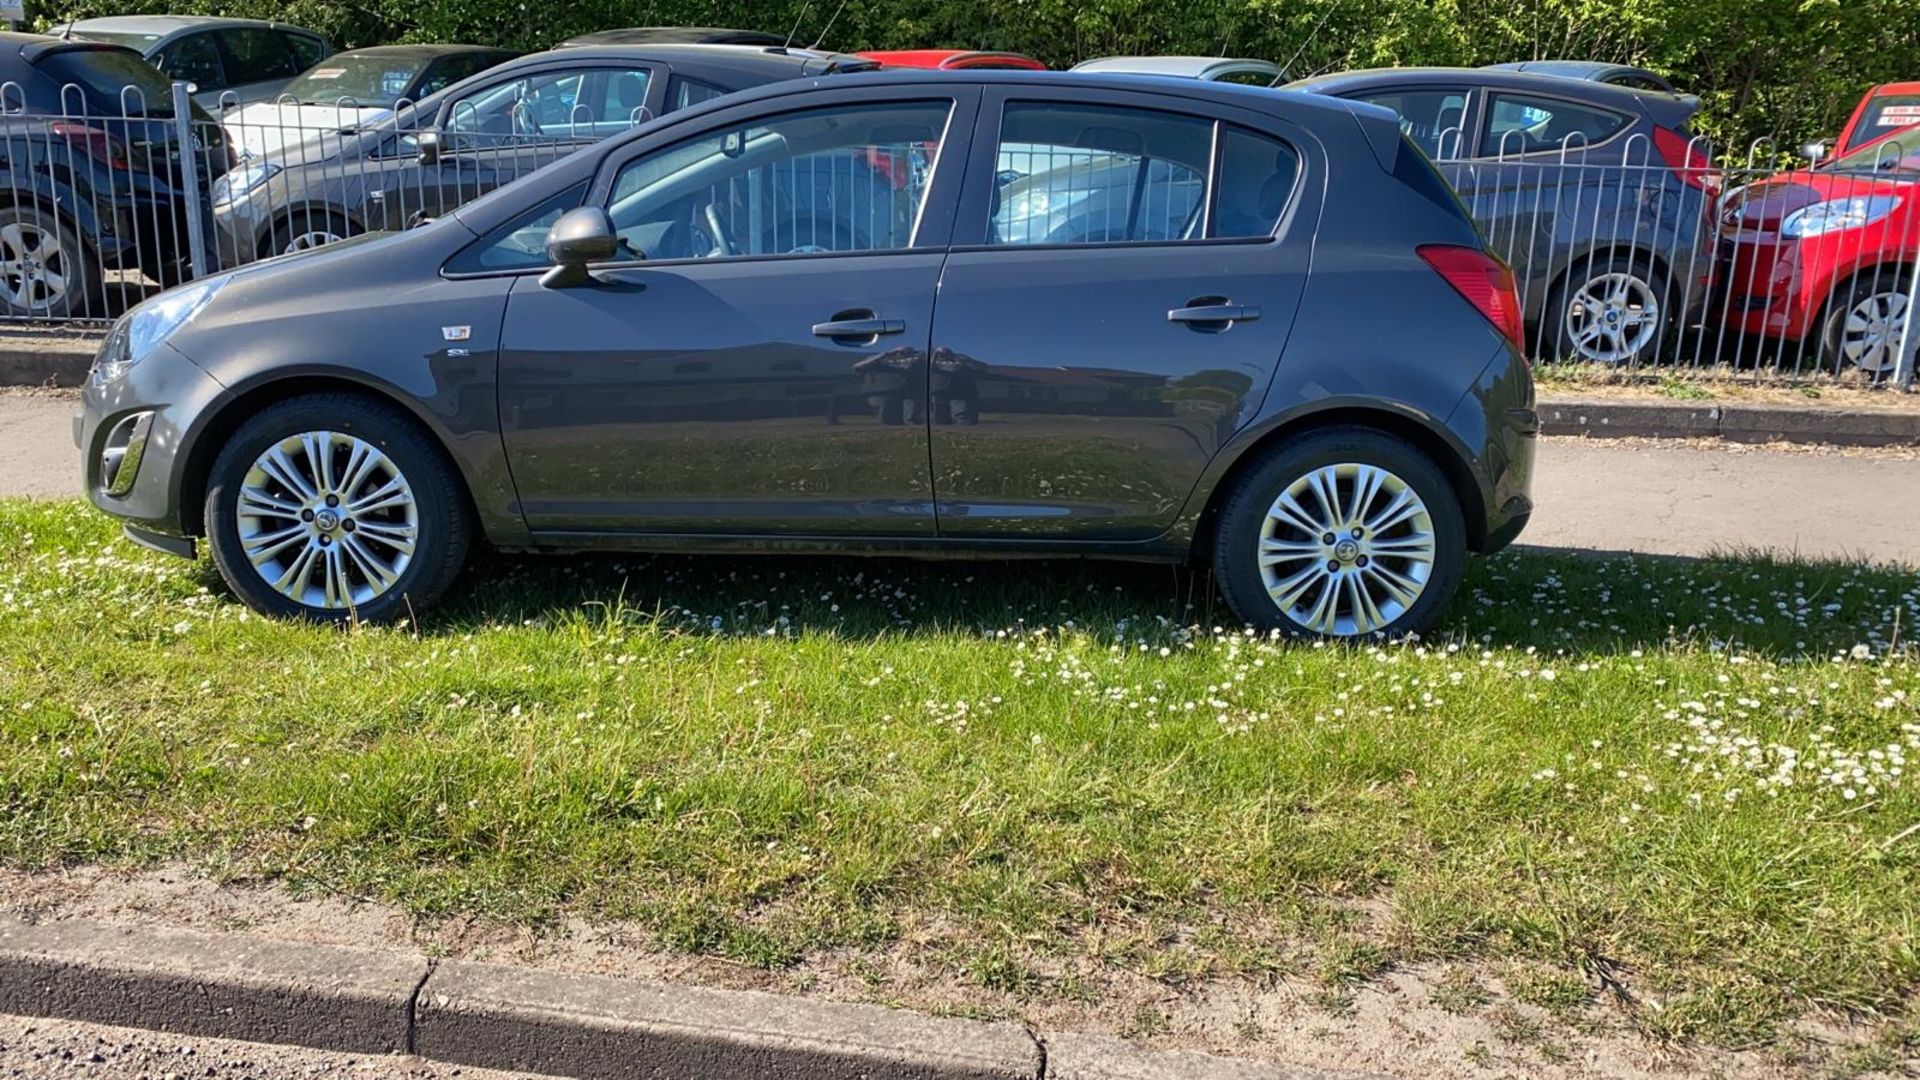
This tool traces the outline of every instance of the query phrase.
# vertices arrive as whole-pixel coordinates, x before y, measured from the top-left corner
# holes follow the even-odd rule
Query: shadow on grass
[[[733,637],[805,634],[855,641],[1067,627],[1106,641],[1177,638],[1187,629],[1239,629],[1205,569],[1084,559],[947,561],[819,556],[510,556],[482,553],[420,628],[427,635],[460,635],[485,627],[570,620],[645,625],[683,635]],[[1761,555],[1693,558],[1519,548],[1470,562],[1459,596],[1428,641],[1581,653],[1660,648],[1680,642],[1737,647],[1762,654],[1826,656],[1865,644],[1879,652],[1906,641],[1920,612],[1920,574],[1896,568],[1837,561],[1786,561]],[[210,587],[225,592],[209,565],[202,564]]]

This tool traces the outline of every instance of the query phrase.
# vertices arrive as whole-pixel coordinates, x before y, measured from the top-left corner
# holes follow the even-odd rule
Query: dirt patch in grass
[[[1305,1066],[1423,1077],[1653,1078],[1709,1075],[1731,1078],[1859,1074],[1859,1064],[1899,1075],[1920,1063],[1900,1032],[1835,1017],[1805,1017],[1765,1050],[1682,1047],[1638,1034],[1629,1012],[1670,1007],[1654,999],[1625,1000],[1603,982],[1548,965],[1508,962],[1389,962],[1389,942],[1353,936],[1330,950],[1326,941],[1300,937],[1277,945],[1287,957],[1262,974],[1191,979],[1100,964],[1061,965],[1014,954],[978,955],[967,965],[930,968],[915,958],[968,948],[958,929],[927,924],[880,948],[830,948],[777,969],[664,949],[640,926],[566,919],[541,927],[477,918],[423,920],[368,898],[321,892],[302,896],[276,883],[214,880],[192,866],[171,865],[144,870],[89,866],[42,873],[0,869],[0,913],[38,920],[86,919],[135,926],[245,933],[289,941],[393,949],[551,970],[878,1004],[949,1017],[1017,1020],[1043,1031],[1116,1035],[1153,1048],[1198,1050]]]

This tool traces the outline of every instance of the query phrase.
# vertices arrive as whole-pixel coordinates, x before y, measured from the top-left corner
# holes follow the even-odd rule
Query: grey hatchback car
[[[422,227],[265,262],[162,294],[118,321],[95,363],[75,425],[87,494],[139,544],[189,557],[203,539],[233,593],[261,613],[324,620],[391,618],[425,606],[454,584],[473,542],[508,551],[846,552],[968,557],[1075,556],[1210,562],[1227,601],[1250,626],[1335,638],[1414,632],[1435,622],[1456,590],[1469,553],[1500,549],[1527,523],[1537,423],[1513,283],[1440,176],[1385,110],[1314,95],[1110,75],[900,71],[776,83],[672,114],[580,152]],[[1007,148],[1134,169],[1137,214],[1079,240],[1004,225],[999,165]],[[1198,192],[1177,229],[1152,207],[1157,183]],[[825,215],[829,225],[804,234],[779,223]]]

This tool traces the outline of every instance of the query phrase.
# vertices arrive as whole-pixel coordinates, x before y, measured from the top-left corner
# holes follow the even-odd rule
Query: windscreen
[[[430,57],[415,57],[343,54],[331,57],[289,82],[282,93],[302,104],[333,105],[345,99],[356,106],[391,106],[400,100],[414,80],[430,61]]]

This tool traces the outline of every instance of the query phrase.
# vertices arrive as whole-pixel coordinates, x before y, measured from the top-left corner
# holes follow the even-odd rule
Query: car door
[[[522,276],[511,290],[503,331],[499,386],[504,439],[528,524],[534,531],[932,536],[935,532],[926,438],[927,354],[934,302],[978,91],[957,85],[910,93],[885,86],[808,99],[805,106],[753,103],[702,118],[700,130],[641,142],[601,168],[588,203],[606,207],[623,242],[624,261],[601,269],[583,288],[545,288],[538,276]],[[536,222],[511,243],[531,255]]]
[[[437,163],[422,168],[416,198],[419,211],[430,216],[446,212],[590,144],[619,133],[662,112],[666,79],[657,66],[646,62],[601,62],[525,69],[459,94],[442,105],[437,124],[444,149]]]
[[[1285,120],[1204,101],[1104,90],[1097,94],[1029,85],[985,93],[951,255],[942,278],[930,358],[928,425],[941,537],[1128,540],[1154,537],[1171,525],[1212,455],[1253,416],[1279,362],[1306,279],[1326,167],[1319,144]]]
[[[242,104],[269,100],[298,73],[295,58],[281,34],[264,27],[235,27],[214,32],[222,49],[229,92]]]

